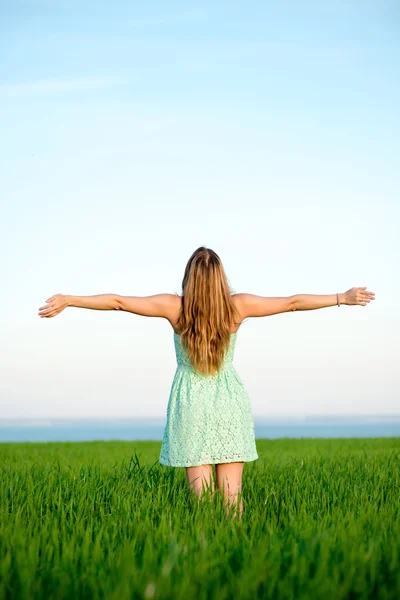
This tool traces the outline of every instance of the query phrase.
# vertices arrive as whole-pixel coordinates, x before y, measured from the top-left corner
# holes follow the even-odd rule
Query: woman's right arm
[[[266,297],[243,293],[234,295],[242,318],[268,316],[287,312],[303,310],[313,310],[337,305],[337,294],[326,295],[298,294],[287,297]],[[366,287],[353,287],[346,292],[339,294],[339,304],[356,305],[364,306],[375,298],[375,293],[368,291]]]

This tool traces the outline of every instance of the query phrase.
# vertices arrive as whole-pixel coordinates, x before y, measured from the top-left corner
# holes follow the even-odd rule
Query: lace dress
[[[248,395],[232,363],[234,355],[237,333],[231,334],[231,342],[221,369],[216,375],[205,375],[197,373],[192,366],[186,351],[181,344],[179,335],[174,332],[174,339],[177,367],[172,384],[167,410],[167,417],[159,459],[161,464],[169,466],[182,467],[222,463],[255,461],[258,457],[255,441],[254,425],[251,407]]]

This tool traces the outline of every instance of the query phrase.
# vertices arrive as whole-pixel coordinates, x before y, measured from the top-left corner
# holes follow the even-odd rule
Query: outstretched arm
[[[242,319],[249,317],[256,317],[269,316],[286,312],[305,310],[312,310],[337,305],[337,294],[323,295],[301,294],[285,297],[266,297],[249,294],[236,294],[235,296]],[[343,293],[338,294],[340,304],[355,305],[360,305],[364,306],[371,300],[375,300],[375,293],[367,291],[367,287],[354,287]]]
[[[69,295],[57,294],[46,300],[47,304],[39,308],[39,316],[48,318],[55,316],[68,307],[74,307],[98,310],[120,310],[133,313],[144,316],[148,316],[169,318],[176,302],[176,296],[172,294],[159,294],[145,297],[123,296],[115,294],[106,294],[87,296],[75,296]]]
[[[338,304],[338,297],[340,304],[355,305],[360,305],[364,306],[376,297],[375,296],[374,292],[367,291],[367,287],[355,287],[350,289],[346,292],[341,294],[322,295],[300,294],[293,296],[293,310],[310,310],[334,306]]]

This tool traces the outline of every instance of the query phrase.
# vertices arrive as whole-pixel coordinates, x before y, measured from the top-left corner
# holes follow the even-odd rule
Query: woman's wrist
[[[347,304],[346,299],[346,294],[344,293],[339,293],[338,295],[339,299],[339,303],[342,304]]]

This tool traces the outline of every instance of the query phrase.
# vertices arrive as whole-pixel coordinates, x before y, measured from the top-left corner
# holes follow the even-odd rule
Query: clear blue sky
[[[122,313],[68,309],[54,319],[39,319],[38,308],[54,293],[81,295],[107,293],[142,295],[179,292],[185,264],[193,250],[204,243],[221,256],[234,291],[282,297],[298,293],[329,294],[364,285],[376,293],[376,301],[365,307],[337,307],[249,320],[238,333],[235,366],[251,397],[254,415],[357,413],[400,413],[399,336],[400,119],[399,46],[400,11],[396,2],[341,1],[335,2],[148,2],[6,1],[0,4],[0,82],[1,308],[0,417],[97,416],[164,416],[175,367],[172,329],[167,321]]]

